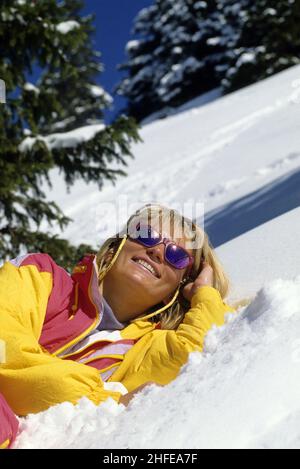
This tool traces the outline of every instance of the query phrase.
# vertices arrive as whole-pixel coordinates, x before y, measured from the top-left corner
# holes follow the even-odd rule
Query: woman
[[[6,360],[0,366],[0,391],[7,410],[21,416],[42,411],[65,400],[76,404],[84,395],[98,405],[109,397],[126,406],[135,394],[149,383],[164,385],[175,379],[191,351],[202,351],[205,335],[212,325],[224,325],[224,314],[236,311],[223,301],[228,291],[228,280],[203,230],[177,212],[157,204],[148,204],[131,216],[123,230],[103,244],[97,255],[86,255],[75,267],[71,276],[46,254],[29,254],[5,263],[0,270],[0,338],[6,345]],[[0,445],[10,446],[14,437],[13,424],[8,424]]]

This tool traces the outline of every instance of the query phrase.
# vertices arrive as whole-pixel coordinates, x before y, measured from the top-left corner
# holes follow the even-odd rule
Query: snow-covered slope
[[[218,254],[224,265],[226,265],[227,271],[231,280],[232,287],[229,299],[236,300],[245,297],[253,298],[255,294],[261,287],[274,279],[279,278],[285,280],[291,279],[300,274],[300,208],[297,208],[259,226],[223,245],[217,249]]]
[[[256,297],[248,307],[240,308],[238,314],[230,317],[227,325],[208,334],[205,354],[193,353],[177,379],[164,388],[150,387],[137,396],[127,409],[109,400],[98,408],[84,398],[78,406],[63,404],[37,416],[30,416],[22,421],[23,429],[16,446],[126,448],[277,447],[300,447],[300,366],[300,274],[300,67],[297,66],[252,86],[199,107],[199,101],[195,100],[174,115],[160,121],[150,121],[140,130],[144,142],[134,146],[135,160],[129,161],[128,178],[120,179],[115,188],[108,184],[100,194],[95,186],[78,183],[67,195],[60,179],[53,171],[54,191],[48,195],[58,202],[74,220],[64,235],[74,242],[89,242],[95,245],[114,232],[113,212],[122,225],[133,210],[146,202],[157,201],[177,208],[190,201],[204,203],[204,225],[232,281],[232,289],[227,302],[246,297]]]
[[[177,208],[190,201],[204,204],[204,226],[210,237],[213,245],[217,247],[285,214],[300,206],[300,67],[296,66],[259,83],[200,107],[191,107],[198,104],[196,99],[182,109],[188,109],[166,119],[150,123],[142,128],[141,133],[144,142],[133,146],[134,160],[129,160],[128,177],[120,179],[114,188],[109,182],[101,193],[94,184],[86,185],[80,182],[67,194],[60,178],[53,171],[54,189],[48,195],[61,205],[74,222],[65,230],[65,235],[75,243],[86,241],[96,245],[109,235],[114,233],[115,217],[123,224],[130,213],[145,202],[158,201]],[[271,264],[265,265],[267,278],[269,272],[276,272],[278,268],[277,259],[278,253]],[[268,239],[261,239],[258,249],[263,254]],[[232,264],[239,255],[233,242],[232,247]],[[297,249],[289,250],[292,264]],[[256,257],[258,251],[249,252],[249,259]],[[231,260],[227,258],[226,268],[231,269]],[[272,240],[273,245],[278,238],[277,234]],[[293,239],[297,242],[296,231]]]

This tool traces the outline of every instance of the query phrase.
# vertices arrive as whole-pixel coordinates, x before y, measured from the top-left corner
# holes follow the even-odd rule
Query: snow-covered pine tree
[[[216,0],[215,10],[211,13],[217,33],[216,38],[213,38],[209,41],[218,43],[222,48],[222,50],[215,62],[215,73],[218,84],[224,93],[223,80],[227,75],[230,66],[230,62],[235,53],[237,43],[240,38],[242,29],[251,0]]]
[[[116,88],[116,92],[127,97],[128,101],[127,112],[139,121],[155,111],[176,107],[197,96],[218,86],[220,81],[219,75],[222,70],[222,66],[228,69],[223,57],[226,51],[227,36],[232,36],[231,28],[224,29],[222,37],[222,14],[218,9],[218,0],[197,1],[191,0],[156,0],[154,5],[141,10],[135,19],[132,34],[138,35],[138,39],[131,40],[126,47],[129,60],[124,64],[119,65],[119,70],[127,70],[128,74]]]
[[[248,1],[243,5],[238,1],[239,7],[231,11],[231,18],[225,16],[228,23],[232,21],[241,22],[242,29],[234,48],[228,52],[228,69],[221,83],[226,93],[258,81],[274,74],[290,66],[300,64],[300,0],[257,0],[254,2]]]
[[[102,88],[96,85],[96,79],[102,69],[99,59],[101,54],[92,49],[93,16],[80,16],[82,0],[65,0],[61,3],[54,0],[1,0],[0,13],[0,78],[6,82],[7,104],[0,104],[0,260],[15,255],[25,250],[47,252],[68,268],[82,252],[91,248],[84,245],[75,248],[66,240],[41,231],[41,222],[55,223],[62,229],[69,221],[54,202],[47,201],[43,188],[46,180],[50,185],[49,172],[52,168],[58,168],[64,177],[68,188],[76,179],[83,178],[86,182],[96,181],[101,189],[104,180],[109,179],[113,184],[118,176],[126,174],[121,167],[127,165],[127,157],[132,155],[130,149],[131,142],[140,141],[135,120],[122,115],[113,123],[107,126],[103,122],[103,110],[110,105],[112,99]]]

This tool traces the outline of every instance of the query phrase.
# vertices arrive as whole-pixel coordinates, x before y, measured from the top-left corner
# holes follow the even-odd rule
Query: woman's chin
[[[139,273],[131,273],[131,275],[126,277],[129,279],[130,279],[131,284],[139,285],[139,287],[149,288],[153,287],[155,278],[153,280],[146,274],[141,273],[137,272]]]
[[[156,291],[157,285],[155,281],[157,279],[153,279],[146,273],[145,275],[143,272],[135,271],[136,272],[130,271],[132,272],[126,274],[126,280],[127,288],[131,295],[135,295],[142,296],[146,298],[152,298],[155,291]]]

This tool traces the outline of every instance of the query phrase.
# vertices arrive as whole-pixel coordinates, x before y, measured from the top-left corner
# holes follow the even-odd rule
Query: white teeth
[[[157,276],[155,271],[151,265],[144,261],[140,259],[136,259],[138,260],[135,260],[135,262],[140,264],[147,268],[154,276]]]

